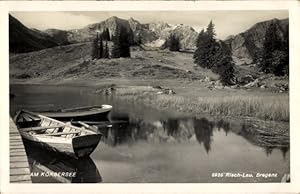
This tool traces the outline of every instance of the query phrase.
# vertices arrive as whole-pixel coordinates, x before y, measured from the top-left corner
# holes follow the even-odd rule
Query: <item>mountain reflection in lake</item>
[[[93,153],[93,157],[98,165],[104,178],[104,182],[280,182],[282,176],[289,172],[289,144],[273,141],[276,137],[270,139],[257,141],[257,136],[248,131],[243,129],[242,125],[227,122],[221,119],[215,122],[205,118],[171,118],[159,120],[152,119],[148,120],[129,117],[125,119],[123,114],[122,120],[127,120],[127,123],[117,124],[107,129],[101,129],[104,135],[103,139],[105,144],[101,146]],[[255,174],[260,172],[269,173],[276,172],[278,177],[269,179],[259,178],[248,179],[242,178],[230,179],[226,178],[220,179],[210,177],[213,172],[242,172]],[[115,176],[111,171],[116,170],[121,177]],[[116,120],[117,118],[117,113],[113,113]]]
[[[206,152],[209,153],[213,139],[214,133],[220,133],[223,129],[226,137],[230,131],[230,123],[225,121],[222,119],[216,122],[212,122],[205,118],[171,118],[164,120],[160,120],[149,122],[142,119],[132,118],[124,118],[124,114],[122,117],[122,122],[114,124],[109,128],[99,128],[103,135],[103,140],[107,145],[116,146],[120,144],[133,144],[137,141],[145,141],[149,143],[179,143],[187,141],[190,142],[197,140],[199,144],[203,146]],[[241,130],[233,131],[232,132],[243,137],[253,144],[264,148],[267,157],[271,154],[273,149],[280,149],[284,158],[289,150],[289,143],[285,142],[269,142],[271,145],[260,145],[256,140],[257,136],[246,131],[242,126]],[[114,119],[119,119],[116,115]]]
[[[15,96],[11,103],[11,114],[20,109],[27,109],[33,111],[56,110],[60,108],[105,104],[112,104],[113,108],[110,117],[114,124],[109,128],[100,128],[103,138],[89,160],[75,163],[68,160],[48,156],[47,152],[43,151],[33,157],[30,153],[36,153],[28,150],[29,160],[35,167],[47,166],[41,169],[55,169],[68,170],[77,169],[78,175],[75,179],[69,180],[69,182],[127,182],[131,183],[140,182],[238,182],[280,182],[282,177],[290,171],[290,161],[289,138],[276,134],[271,134],[250,122],[241,120],[229,120],[222,118],[216,119],[205,117],[193,117],[176,113],[152,109],[143,104],[136,104],[136,102],[125,101],[115,96],[103,96],[94,94],[86,87],[39,86],[12,85],[10,89]],[[220,172],[241,173],[252,173],[255,178],[220,178],[212,177],[212,173]],[[255,177],[256,173],[276,173],[277,177],[267,178]],[[35,178],[34,182],[53,182],[53,180],[43,180]],[[72,98],[65,98],[72,95]]]

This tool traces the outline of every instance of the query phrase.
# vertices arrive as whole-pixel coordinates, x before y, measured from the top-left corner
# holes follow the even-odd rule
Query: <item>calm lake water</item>
[[[10,114],[13,115],[16,110],[27,109],[33,111],[56,110],[60,108],[69,108],[79,106],[97,105],[106,103],[113,105],[113,110],[109,116],[112,121],[123,121],[118,124],[114,124],[112,128],[102,130],[104,137],[90,157],[83,160],[74,160],[42,150],[26,143],[26,149],[32,172],[32,182],[128,182],[132,183],[141,182],[231,182],[280,182],[282,177],[290,171],[289,165],[290,161],[289,145],[268,144],[263,146],[257,142],[257,137],[249,132],[244,121],[229,121],[225,119],[212,119],[204,117],[197,118],[184,115],[151,109],[145,105],[122,101],[117,96],[102,96],[94,94],[92,88],[82,87],[19,85],[11,85],[11,92],[16,96],[11,102]],[[63,177],[43,176],[34,176],[42,172],[62,172],[60,171],[74,173],[71,177]],[[258,176],[257,172],[265,175],[272,173],[271,177]]]

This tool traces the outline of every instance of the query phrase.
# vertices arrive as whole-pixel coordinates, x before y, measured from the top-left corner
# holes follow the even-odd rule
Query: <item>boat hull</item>
[[[112,109],[112,105],[104,105],[100,106],[80,107],[78,108],[64,109],[60,111],[54,112],[42,112],[41,114],[51,118],[57,119],[57,120],[66,122],[67,121],[103,121],[108,120],[108,115]]]
[[[29,135],[25,133],[21,133],[22,138],[29,143],[31,143],[35,144],[35,145],[47,150],[50,151],[63,154],[77,159],[89,156],[94,150],[96,148],[100,141],[102,136],[101,134],[95,134],[83,136],[81,136],[74,138],[65,138],[53,137],[49,138],[45,137],[38,137]]]
[[[102,135],[100,134],[96,134],[98,135],[92,135],[82,136],[76,137],[72,139],[72,145],[74,153],[77,158],[81,158],[87,156],[88,156],[94,151],[98,144],[101,139]]]
[[[74,114],[64,113],[59,113],[61,112],[55,113],[41,113],[48,117],[50,117],[57,120],[65,122],[68,121],[103,121],[108,120],[108,115],[110,111],[109,109],[109,111],[98,113],[92,113],[85,115]]]

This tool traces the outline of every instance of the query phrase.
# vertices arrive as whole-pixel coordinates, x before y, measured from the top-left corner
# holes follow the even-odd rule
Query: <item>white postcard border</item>
[[[0,128],[2,132],[0,137],[1,153],[1,164],[0,169],[1,177],[1,191],[6,192],[44,191],[45,193],[54,192],[64,192],[69,191],[99,193],[166,193],[193,193],[201,191],[229,192],[234,191],[271,192],[295,192],[300,191],[300,159],[299,155],[300,141],[300,128],[297,122],[300,117],[300,109],[298,101],[300,98],[300,66],[299,62],[300,50],[299,40],[300,28],[299,22],[300,14],[300,3],[296,1],[193,1],[104,1],[40,1],[9,1],[5,2],[0,2],[0,63],[1,67],[0,76],[1,81],[0,86],[1,95]],[[11,11],[166,11],[168,10],[180,10],[184,11],[207,10],[289,10],[290,38],[290,140],[290,155],[291,183],[228,183],[220,184],[215,183],[161,184],[62,184],[10,184],[9,181],[9,121],[9,88],[8,31],[8,13]]]

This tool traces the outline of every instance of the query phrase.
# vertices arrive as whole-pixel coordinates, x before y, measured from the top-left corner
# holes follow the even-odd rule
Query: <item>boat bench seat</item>
[[[49,129],[60,128],[66,126],[64,125],[54,125],[56,126],[52,125],[54,126],[43,126],[35,127],[23,128],[19,129],[23,132],[36,131],[37,131]]]
[[[80,131],[75,131],[77,132],[61,132],[57,133],[45,134],[40,134],[38,135],[49,136],[59,136],[63,135],[76,134],[80,133]]]

